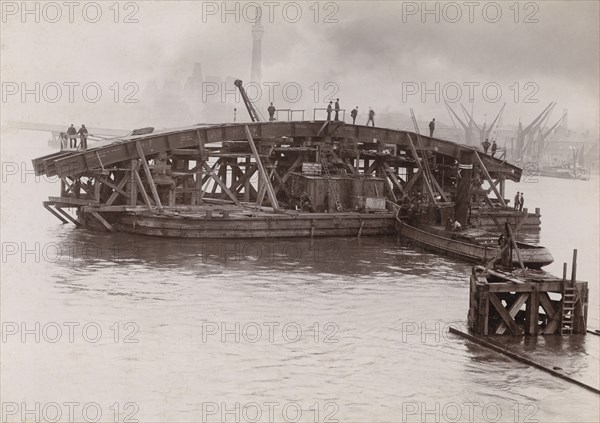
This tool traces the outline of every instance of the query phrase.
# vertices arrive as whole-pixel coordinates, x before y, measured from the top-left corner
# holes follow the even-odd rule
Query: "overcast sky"
[[[558,119],[563,109],[569,109],[569,124],[597,128],[599,88],[599,1],[567,1],[520,2],[517,13],[513,2],[477,3],[471,19],[466,3],[428,2],[427,8],[440,11],[422,16],[421,2],[368,1],[320,2],[317,17],[314,2],[276,2],[270,23],[267,15],[268,9],[262,1],[264,27],[262,81],[284,84],[294,82],[302,88],[302,97],[294,107],[310,109],[324,106],[324,97],[333,91],[323,85],[328,82],[336,83],[343,107],[394,111],[408,114],[411,106],[423,119],[438,115],[438,120],[450,122],[442,99],[456,100],[456,85],[462,88],[460,100],[470,110],[472,104],[478,121],[488,114],[488,122],[506,101],[504,124],[530,120],[552,100],[558,103],[552,118]],[[139,126],[141,117],[134,110],[153,102],[143,92],[149,81],[186,80],[196,62],[202,63],[203,75],[232,76],[249,80],[252,48],[251,27],[255,9],[239,2],[239,23],[234,14],[222,15],[222,2],[121,2],[117,18],[111,2],[99,3],[103,16],[95,23],[88,22],[82,17],[83,2],[74,10],[73,23],[69,22],[69,10],[61,5],[62,17],[54,24],[56,11],[39,2],[40,22],[36,23],[34,15],[22,15],[21,2],[4,2],[1,35],[3,97],[2,102],[2,119],[63,123],[65,114],[74,119],[84,113],[94,115],[80,118],[106,126]],[[68,103],[66,86],[60,102],[51,103],[42,99],[38,105],[30,94],[24,103],[19,95],[7,95],[6,90],[25,83],[31,89],[36,81],[43,85],[53,82],[99,83],[103,90],[101,101],[95,104],[86,103],[76,88],[74,103]],[[141,104],[113,104],[110,86],[134,81],[141,89],[135,96]],[[431,93],[422,101],[420,93],[403,96],[403,90],[425,87],[435,92],[435,82],[440,84],[440,102]],[[466,83],[480,84],[474,88],[474,103],[470,103]],[[87,6],[87,16],[92,21],[95,15],[95,6]],[[280,90],[275,89],[275,102],[283,103]],[[123,23],[130,13],[137,23]],[[487,100],[481,89],[488,83]],[[229,1],[228,8],[233,10],[237,4]],[[501,96],[496,96],[496,86],[502,90]],[[299,8],[303,16],[295,18]],[[498,4],[502,15],[496,16]],[[168,115],[178,111],[164,110]]]

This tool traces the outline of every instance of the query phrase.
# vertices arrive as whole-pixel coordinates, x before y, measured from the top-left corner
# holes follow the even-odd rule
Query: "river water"
[[[278,421],[324,422],[333,421],[374,422],[419,421],[585,422],[599,420],[599,395],[446,333],[450,324],[465,328],[468,303],[468,264],[405,247],[395,237],[206,242],[194,240],[173,240],[85,231],[61,223],[40,205],[48,195],[59,195],[59,183],[33,177],[31,159],[51,152],[43,133],[13,132],[2,134],[2,180],[1,381],[2,421],[136,421],[149,422]],[[573,247],[578,249],[578,279],[590,281],[589,328],[599,328],[598,297],[599,181],[596,175],[589,182],[529,177],[527,183],[507,185],[507,196],[525,190],[526,207],[543,209],[540,241],[552,251],[556,261],[547,270],[561,275],[563,262],[570,262]],[[598,388],[600,336],[532,339],[517,347],[527,349],[531,356]]]

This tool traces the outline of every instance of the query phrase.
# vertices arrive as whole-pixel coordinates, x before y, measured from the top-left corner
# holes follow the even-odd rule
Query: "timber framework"
[[[64,223],[71,222],[79,226],[164,236],[223,237],[374,235],[394,232],[395,210],[393,206],[404,198],[425,195],[431,191],[439,203],[451,207],[458,197],[472,199],[473,203],[511,216],[510,208],[505,205],[504,180],[519,182],[522,170],[502,160],[480,154],[472,147],[404,131],[326,121],[298,121],[293,122],[261,122],[215,125],[200,125],[123,137],[105,145],[82,152],[62,151],[33,160],[36,175],[57,176],[60,180],[60,194],[50,197],[43,205]],[[468,183],[461,179],[461,170],[468,177]],[[488,189],[481,188],[488,181]]]

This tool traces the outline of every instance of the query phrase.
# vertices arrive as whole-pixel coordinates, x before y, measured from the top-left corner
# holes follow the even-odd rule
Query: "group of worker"
[[[88,130],[83,123],[81,127],[78,131],[72,123],[71,126],[67,130],[66,134],[69,142],[69,147],[73,149],[78,149],[77,140],[77,135],[79,135],[81,139],[80,147],[83,151],[87,150],[87,146]]]
[[[517,192],[517,193],[514,198],[514,210],[517,211],[521,212],[523,211],[524,201],[523,192]]]
[[[341,110],[339,102],[339,98],[337,98],[334,105],[333,101],[330,101],[326,109],[327,115],[327,121],[331,121],[332,113],[335,113],[333,121],[340,121],[339,114]],[[275,117],[276,109],[271,101],[271,103],[267,110],[269,114],[269,121],[275,121]],[[375,126],[374,121],[375,111],[369,106],[368,119],[366,125],[372,124],[373,128]],[[355,124],[358,113],[358,105],[349,113],[352,119],[352,123]]]
[[[486,137],[486,140],[482,143],[484,154],[488,155],[488,148],[489,150],[491,145],[491,148],[491,156],[494,157],[497,151],[497,147],[498,149],[495,139],[492,144],[490,144],[489,140]]]
[[[339,121],[339,113],[341,109],[339,102],[339,98],[337,98],[334,105],[333,101],[331,101],[329,103],[326,110],[327,114],[327,120],[331,122],[331,116],[333,112],[335,112],[334,121]],[[375,111],[369,106],[368,119],[366,125],[372,124],[373,128],[375,126],[374,121]],[[359,107],[357,106],[351,110],[350,115],[352,119],[352,124],[355,124],[358,115],[358,111]]]

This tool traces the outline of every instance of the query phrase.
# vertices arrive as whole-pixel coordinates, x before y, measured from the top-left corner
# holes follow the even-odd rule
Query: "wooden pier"
[[[470,294],[468,318],[468,325],[471,332],[477,335],[555,335],[586,334],[588,306],[588,283],[576,280],[576,251],[575,249],[571,279],[567,279],[567,268],[565,262],[562,279],[542,271],[523,270],[507,272],[497,269],[493,270],[480,266],[473,267],[470,279]]]

